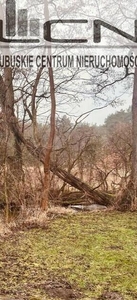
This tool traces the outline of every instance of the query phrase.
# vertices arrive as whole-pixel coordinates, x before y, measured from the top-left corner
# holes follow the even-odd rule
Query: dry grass
[[[51,206],[48,210],[48,212],[47,210],[48,215],[54,215],[52,216],[56,215],[54,216],[58,215],[56,216],[62,215],[75,214],[76,212],[76,211],[70,208],[66,208],[59,206]]]
[[[48,218],[47,216],[47,212],[43,211],[38,207],[34,207],[27,208],[23,206],[22,206],[18,217],[16,221],[20,228],[21,227],[31,227],[29,228],[36,227],[47,227]]]
[[[5,224],[2,218],[0,221],[0,236],[3,237],[10,235],[12,232],[11,227],[10,229],[10,224]]]
[[[2,216],[1,214],[0,223],[0,236],[3,237],[10,235],[14,232],[18,230],[28,228],[26,229],[33,228],[47,228],[48,224],[50,220],[60,216],[67,215],[72,215],[76,213],[73,209],[60,207],[51,207],[46,211],[42,211],[39,207],[35,207],[27,208],[21,205],[21,209],[19,215],[15,218],[12,217],[9,222],[10,223],[5,223],[3,214]]]

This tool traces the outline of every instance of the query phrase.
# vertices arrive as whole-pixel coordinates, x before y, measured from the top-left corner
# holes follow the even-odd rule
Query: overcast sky
[[[83,121],[84,122],[88,123],[92,125],[93,124],[102,125],[107,117],[108,115],[113,114],[117,111],[119,111],[122,109],[127,110],[131,105],[132,97],[132,93],[129,98],[129,95],[128,98],[125,100],[122,101],[124,102],[120,105],[117,104],[115,107],[110,106],[110,105],[101,109],[94,110],[94,111],[90,113],[90,115],[86,117]],[[88,100],[86,100],[77,105],[72,109],[71,113],[75,114],[78,116],[89,110],[93,109],[95,107],[93,103],[89,103],[91,102]]]

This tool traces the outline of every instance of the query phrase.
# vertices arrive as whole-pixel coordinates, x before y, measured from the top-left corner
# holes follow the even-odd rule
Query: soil
[[[53,281],[46,282],[45,284],[41,285],[40,284],[40,288],[44,290],[50,297],[57,297],[64,300],[77,299],[81,298],[82,295],[81,294],[79,291],[74,290],[72,286],[68,283],[62,280],[60,281],[53,280]]]
[[[97,299],[100,300],[124,300],[124,299],[120,293],[118,292],[105,292]]]

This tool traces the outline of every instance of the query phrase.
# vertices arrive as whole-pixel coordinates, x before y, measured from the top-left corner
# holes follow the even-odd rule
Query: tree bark
[[[53,145],[55,133],[55,123],[56,105],[55,93],[54,82],[53,69],[51,68],[48,69],[50,85],[51,104],[51,108],[50,125],[50,132],[47,147],[45,152],[44,163],[44,182],[43,193],[42,197],[41,206],[42,210],[46,210],[48,207],[49,197],[50,179],[50,164],[51,156]]]
[[[131,175],[130,180],[126,187],[121,191],[119,192],[116,203],[116,208],[123,211],[129,210],[133,210],[132,211],[137,209],[137,68],[135,68],[134,79],[133,93],[132,102],[132,152],[131,171]]]
[[[131,204],[134,209],[137,209],[137,173],[137,67],[135,68],[134,81],[133,93],[132,104],[132,165],[131,176],[131,180],[133,187],[134,195],[133,193],[132,202]]]
[[[12,80],[13,82],[12,73],[12,69],[10,68],[6,68],[4,69],[5,83],[5,88],[3,84],[3,88],[5,91],[5,97],[3,97],[3,106],[5,113],[5,117],[8,125],[9,121],[11,125],[12,124],[13,128],[15,125],[15,123],[18,123],[18,119],[16,117],[14,113],[14,103],[15,105],[14,96],[13,85]],[[20,139],[19,139],[16,131],[14,130],[12,130],[14,137],[15,142],[14,143],[14,153],[13,170],[14,175],[18,181],[22,180],[23,178],[22,158],[22,152],[21,143]]]

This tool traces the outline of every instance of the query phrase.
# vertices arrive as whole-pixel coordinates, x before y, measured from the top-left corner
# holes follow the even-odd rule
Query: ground
[[[26,229],[18,231],[6,239],[2,238],[0,244],[0,300],[46,300],[62,300],[77,299],[92,300],[94,299],[103,300],[107,299],[112,300],[133,300],[137,299],[137,213],[118,213],[114,212],[86,213],[83,212],[72,215],[68,215],[51,220],[45,229]]]

